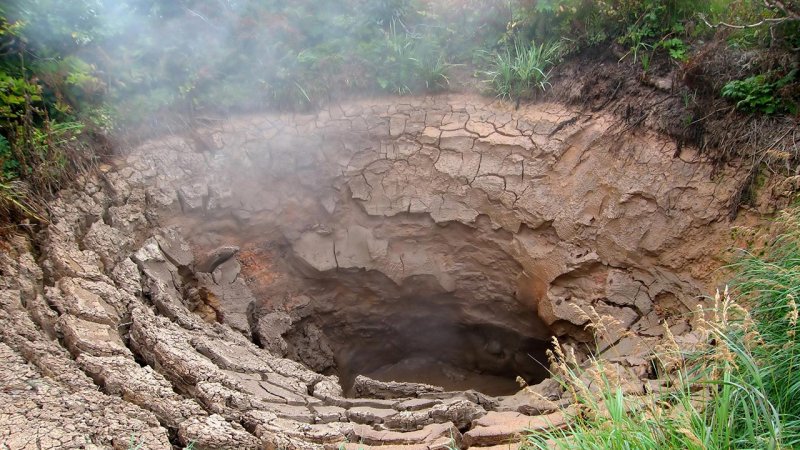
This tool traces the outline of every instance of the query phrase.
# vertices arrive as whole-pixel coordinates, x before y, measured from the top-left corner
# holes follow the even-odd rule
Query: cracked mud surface
[[[194,138],[172,137],[146,143],[52,202],[53,224],[42,234],[41,257],[35,260],[29,244],[18,238],[3,251],[0,278],[0,442],[11,448],[129,448],[132,441],[153,449],[194,444],[195,448],[302,448],[404,445],[415,448],[484,447],[517,442],[523,429],[563,426],[566,399],[530,356],[539,357],[553,334],[581,352],[592,338],[584,328],[593,313],[615,317],[619,325],[598,337],[599,353],[624,377],[626,390],[644,394],[652,383],[646,351],[663,336],[665,320],[679,340],[693,337],[682,317],[712,287],[720,251],[728,245],[727,211],[738,181],[733,170],[715,170],[687,148],[675,159],[673,143],[643,129],[619,136],[620,125],[602,114],[588,115],[549,103],[513,111],[477,97],[442,96],[430,98],[352,102],[312,115],[260,115],[219,122],[197,132],[215,151],[197,152]],[[514,389],[516,374],[535,386]]]

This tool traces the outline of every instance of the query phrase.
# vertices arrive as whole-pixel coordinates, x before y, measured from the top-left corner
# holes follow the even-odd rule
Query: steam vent
[[[677,158],[668,139],[651,131],[624,131],[618,120],[549,103],[514,108],[482,97],[454,95],[344,102],[310,115],[252,115],[211,123],[193,133],[150,140],[52,201],[52,224],[42,233],[42,255],[36,255],[21,241],[0,256],[0,367],[6,388],[0,394],[9,448],[22,448],[33,438],[41,448],[83,447],[89,440],[125,450],[133,439],[151,449],[191,444],[195,449],[234,448],[460,448],[516,445],[523,430],[563,427],[570,399],[550,376],[546,353],[555,337],[581,361],[593,354],[618,376],[625,392],[644,393],[659,386],[648,352],[664,337],[666,324],[677,341],[693,339],[687,316],[711,289],[720,251],[727,245],[729,203],[742,177],[716,169],[686,147]],[[593,316],[614,317],[614,324],[592,332]]]

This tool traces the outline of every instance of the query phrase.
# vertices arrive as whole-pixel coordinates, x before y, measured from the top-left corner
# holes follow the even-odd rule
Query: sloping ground
[[[681,340],[693,337],[681,315],[703,300],[729,236],[728,210],[740,180],[734,168],[715,171],[687,147],[676,157],[673,143],[655,134],[625,129],[601,114],[587,115],[556,105],[535,105],[515,112],[476,97],[369,100],[339,106],[308,116],[253,116],[220,123],[192,135],[149,142],[52,203],[53,224],[42,234],[39,259],[20,238],[2,253],[0,304],[0,403],[0,440],[11,448],[128,447],[163,448],[194,443],[194,448],[314,448],[324,446],[485,447],[518,441],[523,429],[563,425],[565,401],[551,379],[511,396],[492,397],[470,390],[449,391],[436,386],[382,382],[355,375],[380,369],[415,355],[441,355],[447,365],[464,373],[484,373],[503,365],[497,374],[510,377],[536,362],[518,356],[531,350],[518,344],[557,335],[582,354],[591,338],[583,328],[595,313],[617,319],[599,338],[599,352],[618,370],[628,391],[643,394],[654,384],[646,351],[663,335],[665,322]],[[448,324],[465,333],[426,341]],[[381,355],[380,365],[364,366]],[[419,319],[442,316],[440,323]]]

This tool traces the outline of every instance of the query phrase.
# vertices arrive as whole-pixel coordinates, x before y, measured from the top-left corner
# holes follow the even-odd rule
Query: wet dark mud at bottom
[[[307,323],[314,323],[321,331],[332,351],[332,366],[324,372],[338,375],[346,394],[351,395],[355,376],[363,375],[376,380],[421,383],[439,386],[449,391],[476,390],[488,395],[511,395],[519,390],[518,376],[530,384],[535,384],[548,377],[546,351],[550,344],[544,327],[525,336],[504,321],[505,314],[496,314],[489,305],[476,312],[465,307],[471,301],[446,292],[432,293],[432,287],[423,280],[397,287],[395,295],[391,295],[390,282],[376,283],[375,274],[356,277],[362,282],[354,293],[342,287],[350,282],[345,275],[333,283],[343,283],[333,290],[336,294],[329,300],[315,301],[318,313],[295,325],[295,330],[307,329]],[[303,354],[296,346],[309,344],[306,339],[298,339],[293,331],[284,336],[289,345],[289,353]],[[521,308],[512,314],[523,317],[532,313]],[[534,317],[528,323],[537,323]]]
[[[351,381],[358,373],[377,380],[422,383],[441,387],[448,391],[476,390],[487,395],[497,396],[514,394],[521,388],[516,379],[520,375],[527,383],[535,384],[547,377],[545,352],[548,344],[531,338],[516,342],[508,347],[520,347],[513,353],[506,350],[499,341],[494,341],[487,346],[476,348],[471,347],[472,342],[485,340],[483,330],[460,326],[453,330],[457,334],[445,336],[445,340],[454,340],[449,347],[444,345],[437,329],[426,335],[421,333],[416,343],[410,338],[411,345],[405,349],[398,349],[394,352],[374,351],[363,347],[364,343],[350,352],[342,351],[337,356],[339,371],[346,393],[351,394]]]

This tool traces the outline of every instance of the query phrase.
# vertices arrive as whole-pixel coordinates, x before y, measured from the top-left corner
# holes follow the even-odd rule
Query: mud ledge
[[[314,448],[358,441],[364,445],[489,446],[518,441],[523,429],[562,426],[570,412],[558,386],[526,359],[553,335],[582,356],[594,351],[607,360],[628,392],[643,394],[662,381],[654,380],[648,353],[669,326],[678,339],[693,339],[685,315],[713,285],[721,251],[729,245],[728,209],[742,179],[735,167],[714,167],[689,147],[676,156],[668,138],[643,130],[633,130],[602,114],[589,115],[554,103],[513,108],[468,95],[368,100],[337,105],[313,115],[265,115],[237,118],[198,132],[206,145],[198,147],[196,136],[163,138],[145,143],[52,203],[53,223],[43,234],[41,259],[34,260],[29,244],[20,239],[0,254],[0,352],[3,356],[1,438],[12,448],[58,448],[86,443],[128,449],[131,434],[153,449],[195,442],[195,448]],[[398,374],[386,368],[395,362],[434,357],[454,377],[487,376],[513,381],[517,374],[535,386],[491,397],[462,385],[456,392],[425,382],[442,380],[428,365],[429,378],[392,383],[358,375]],[[592,336],[584,327],[597,317],[614,318],[603,334]]]

